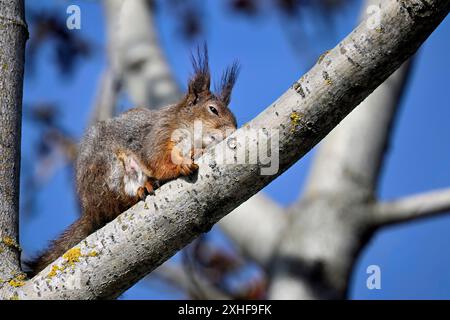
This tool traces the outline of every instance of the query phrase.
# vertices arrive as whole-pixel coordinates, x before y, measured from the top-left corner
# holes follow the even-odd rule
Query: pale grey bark
[[[378,179],[384,156],[387,150],[393,122],[408,79],[411,63],[408,61],[371,95],[325,139],[320,148],[318,156],[314,159],[314,163],[305,192],[305,197],[312,196],[317,193],[338,192],[347,193],[356,191],[363,193],[365,197],[372,197],[377,188]],[[369,6],[376,6],[381,8],[390,1],[366,0],[363,6],[362,19],[373,18],[373,11],[369,11],[372,16],[367,13]],[[384,27],[384,19],[382,19],[380,29],[381,33]]]
[[[151,108],[158,108],[178,101],[180,92],[173,78],[168,65],[161,50],[156,31],[154,17],[151,5],[149,0],[105,0],[103,3],[107,20],[107,26],[109,42],[110,65],[116,77],[122,80],[125,90],[135,106],[139,106]]]
[[[20,173],[21,120],[22,110],[22,96],[24,65],[24,55],[25,45],[28,35],[27,27],[24,18],[24,7],[23,0],[0,0],[0,289],[10,284],[14,284],[21,279],[20,258],[20,251],[18,237],[19,185]]]
[[[370,30],[364,22],[336,47],[332,50],[274,103],[248,124],[246,128],[266,130],[268,137],[275,139],[279,133],[280,171],[272,176],[259,175],[259,170],[263,165],[224,165],[219,160],[225,153],[233,151],[230,141],[246,136],[245,128],[238,131],[225,141],[217,145],[202,157],[198,174],[195,178],[178,179],[164,185],[152,196],[124,213],[103,228],[91,235],[16,291],[18,298],[73,299],[111,298],[117,296],[159,265],[200,234],[209,230],[217,221],[257,192],[303,156],[324,137],[354,108],[407,59],[411,56],[448,13],[450,6],[450,0],[408,1],[388,1],[383,8],[383,29]],[[330,241],[330,249],[324,253],[334,255],[342,251],[339,243]],[[338,223],[333,225],[343,227],[342,233],[351,238],[357,234]],[[258,144],[254,142],[249,145],[248,154],[255,154]],[[308,224],[321,226],[320,219],[325,215],[319,215]],[[353,212],[341,211],[335,218],[348,214],[357,217]],[[317,212],[324,212],[319,206]],[[291,259],[288,254],[283,259]],[[313,242],[309,245],[315,250]],[[337,283],[341,280],[333,278]]]
[[[408,76],[411,63],[408,62],[403,66],[372,94],[323,141],[314,162],[305,190],[304,197],[314,197],[318,194],[337,193],[346,194],[356,192],[361,193],[361,197],[374,199],[381,167],[391,134],[391,129]]]
[[[429,217],[438,213],[446,212],[450,212],[450,189],[446,189],[440,190],[417,195],[410,196],[390,202],[378,203],[374,209],[373,223],[377,226],[383,226],[388,224],[411,221],[416,219]]]

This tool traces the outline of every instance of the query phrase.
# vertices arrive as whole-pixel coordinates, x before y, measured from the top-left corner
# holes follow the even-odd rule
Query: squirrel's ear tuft
[[[238,62],[234,62],[231,66],[226,69],[222,76],[221,82],[219,90],[219,96],[220,98],[226,106],[228,106],[231,100],[231,94],[239,73],[240,66],[239,66]]]
[[[189,98],[195,105],[195,103],[201,95],[206,95],[210,94],[210,87],[211,79],[208,58],[208,52],[207,48],[206,43],[202,47],[198,46],[196,55],[192,54],[192,62],[194,71],[193,75],[189,81],[188,88],[188,94]]]

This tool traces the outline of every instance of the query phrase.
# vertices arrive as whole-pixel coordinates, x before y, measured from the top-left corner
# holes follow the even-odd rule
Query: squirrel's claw
[[[150,181],[146,181],[144,185],[144,186],[139,187],[136,193],[137,197],[141,200],[145,200],[146,196],[149,195],[154,195],[154,186],[152,182]]]
[[[146,190],[149,195],[154,195],[154,191],[155,183],[150,181],[146,181],[144,185],[144,186]]]
[[[155,189],[161,188],[160,187],[161,185],[159,180],[153,180],[152,182],[154,190]]]
[[[197,164],[193,162],[191,165],[191,169],[193,173],[194,172],[198,170],[199,168],[198,164]]]
[[[197,170],[198,170],[199,166],[196,163],[192,162],[191,163],[180,165],[179,168],[180,174],[184,176],[188,176],[190,175]]]
[[[137,194],[137,197],[141,200],[145,200],[146,196],[146,191],[144,187],[139,187],[136,194]]]

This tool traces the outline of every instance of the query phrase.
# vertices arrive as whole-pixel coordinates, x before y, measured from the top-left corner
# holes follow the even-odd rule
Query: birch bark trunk
[[[27,28],[24,18],[24,5],[23,0],[0,0],[0,136],[0,288],[9,283],[14,283],[22,278],[20,266],[20,252],[18,234],[19,192],[20,168],[21,126],[22,104],[25,44],[28,36]]]

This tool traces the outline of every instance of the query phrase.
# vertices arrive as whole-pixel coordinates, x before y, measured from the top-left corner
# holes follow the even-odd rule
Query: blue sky
[[[335,45],[353,28],[359,12],[359,0],[337,16],[332,28],[319,30],[310,38],[299,32],[294,33],[299,38],[289,39],[285,19],[280,15],[267,15],[262,18],[248,19],[231,14],[224,6],[224,1],[205,1],[205,37],[208,43],[213,74],[218,78],[223,68],[237,58],[243,67],[234,92],[231,107],[241,125],[254,117],[272,102],[306,71],[316,56]],[[381,181],[379,195],[381,199],[388,199],[450,186],[450,94],[448,76],[450,69],[450,21],[448,17],[428,40],[419,53],[409,87],[403,101]],[[444,216],[387,228],[378,232],[360,256],[352,277],[350,296],[356,299],[415,299],[422,298],[450,299],[450,255],[446,249],[450,244],[450,216]],[[96,1],[71,1],[49,0],[33,3],[33,7],[51,8],[60,12],[64,18],[67,5],[73,3],[80,5],[82,12],[82,28],[79,32],[94,42],[98,48],[93,57],[80,64],[70,79],[62,79],[52,61],[52,49],[49,45],[39,55],[34,74],[26,78],[25,85],[24,102],[55,102],[63,106],[61,122],[68,131],[77,137],[81,135],[89,118],[99,77],[106,64],[104,53],[105,44],[104,21],[101,8]],[[42,248],[76,218],[76,208],[73,190],[72,173],[66,168],[60,168],[43,186],[37,195],[36,210],[39,214],[31,216],[21,216],[20,240],[26,253],[33,253]],[[166,9],[162,9],[157,18],[161,43],[178,82],[184,85],[191,70],[189,60],[190,46],[176,34],[177,30]],[[313,156],[312,152],[264,189],[275,201],[287,206],[299,196]],[[22,146],[23,170],[31,169],[34,158],[33,146],[36,142],[37,129],[31,124],[24,120]],[[123,297],[141,299],[178,297],[169,291],[152,290],[139,283]],[[382,274],[382,290],[371,290],[366,289],[366,267],[372,264],[380,265]],[[317,19],[305,16],[307,30],[314,29]],[[22,195],[28,191],[22,178]],[[298,48],[311,48],[299,54]]]

